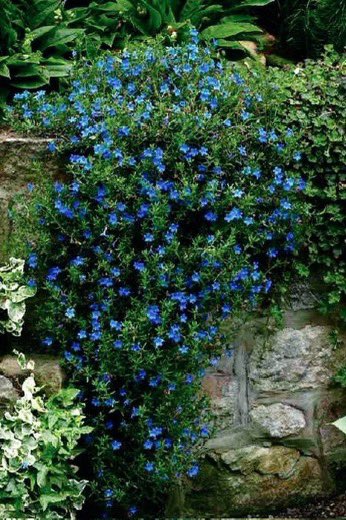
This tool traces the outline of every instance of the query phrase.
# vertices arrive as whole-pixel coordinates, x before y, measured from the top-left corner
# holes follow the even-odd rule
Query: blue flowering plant
[[[93,470],[93,492],[106,516],[143,515],[146,510],[159,512],[166,495],[177,480],[198,475],[197,451],[209,434],[206,400],[200,386],[207,367],[218,363],[222,342],[219,330],[220,322],[233,313],[256,307],[269,293],[273,281],[290,259],[299,238],[301,194],[305,182],[295,174],[294,164],[299,158],[296,139],[289,127],[279,134],[273,126],[266,100],[250,89],[242,75],[221,61],[212,59],[212,50],[199,44],[197,32],[192,31],[188,43],[166,48],[155,44],[103,55],[94,62],[83,62],[76,68],[70,89],[63,95],[46,96],[41,93],[18,95],[12,115],[22,121],[21,126],[56,136],[49,146],[52,152],[67,157],[65,182],[39,182],[25,200],[31,215],[31,229],[28,224],[30,275],[44,292],[44,303],[37,303],[44,348],[63,352],[74,383],[80,387],[94,431],[88,440]]]

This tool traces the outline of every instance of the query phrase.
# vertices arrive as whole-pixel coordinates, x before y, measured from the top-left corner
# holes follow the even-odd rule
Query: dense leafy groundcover
[[[196,449],[210,433],[200,383],[207,365],[216,363],[221,349],[220,320],[240,310],[254,308],[270,290],[273,277],[289,262],[299,233],[300,193],[305,184],[294,168],[301,158],[293,130],[276,131],[266,102],[238,73],[212,58],[212,50],[198,44],[198,34],[192,30],[190,42],[176,47],[150,46],[101,57],[93,63],[85,62],[75,70],[71,88],[64,96],[45,97],[44,92],[18,94],[16,113],[27,129],[58,135],[49,146],[51,151],[69,156],[65,182],[45,183],[30,187],[31,230],[26,211],[26,229],[30,242],[30,283],[44,288],[44,303],[39,304],[40,326],[44,346],[55,352],[63,351],[75,385],[80,387],[94,431],[88,439],[89,461],[93,469],[93,492],[105,517],[157,514],[169,489],[176,480],[197,475]]]
[[[345,219],[346,151],[344,146],[346,135],[346,107],[345,103],[346,87],[345,83],[346,59],[328,47],[319,61],[308,60],[303,64],[286,70],[270,69],[259,74],[253,71],[253,85],[272,99],[272,111],[275,115],[276,125],[282,131],[288,126],[300,135],[300,149],[302,153],[302,159],[295,167],[308,183],[304,196],[308,207],[308,214],[305,223],[304,239],[300,256],[295,264],[300,277],[314,276],[323,281],[324,289],[320,295],[320,307],[323,312],[334,316],[335,320],[345,324],[346,320],[346,286],[345,235],[344,225]]]
[[[66,388],[47,400],[42,394],[42,389],[38,388],[33,375],[29,373],[22,385],[22,395],[15,403],[13,409],[6,411],[0,425],[0,508],[1,518],[44,518],[48,520],[75,518],[75,509],[81,509],[84,500],[83,491],[88,481],[78,479],[77,467],[70,463],[79,454],[78,441],[82,435],[91,432],[90,428],[83,425],[85,418],[80,404],[76,404],[78,389]],[[19,365],[23,371],[33,371],[35,366],[33,361],[26,361],[24,355],[16,352]]]

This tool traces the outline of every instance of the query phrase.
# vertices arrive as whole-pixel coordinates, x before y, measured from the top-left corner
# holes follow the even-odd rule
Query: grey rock
[[[6,404],[16,399],[18,395],[10,379],[2,375],[0,375],[0,403],[2,403]]]
[[[62,387],[65,377],[61,367],[59,358],[51,356],[39,356],[35,355],[30,357],[35,363],[34,375],[37,383],[40,387],[43,387],[46,394],[51,395],[58,392]],[[28,372],[22,371],[19,366],[15,356],[7,355],[0,359],[0,371],[6,378],[15,379],[22,381],[28,374]]]
[[[35,137],[22,137],[9,133],[5,134],[0,134],[0,260],[4,260],[8,255],[8,241],[10,229],[8,214],[9,209],[14,196],[25,190],[28,183],[34,181],[37,175],[35,167],[35,163],[40,162],[44,170],[44,174],[54,177],[58,176],[59,168],[57,160],[52,158],[47,152],[47,145],[51,139]]]
[[[299,330],[291,329],[284,329],[272,335],[266,344],[256,344],[250,357],[249,375],[250,381],[256,392],[287,391],[295,391],[328,385],[334,373],[332,357],[333,349],[330,340],[331,327],[325,326],[313,326],[309,325]]]
[[[306,421],[302,411],[290,406],[280,403],[276,403],[268,406],[261,405],[251,410],[250,415],[252,422],[264,431],[264,433],[273,438],[283,438],[293,434],[299,434],[306,425]]]

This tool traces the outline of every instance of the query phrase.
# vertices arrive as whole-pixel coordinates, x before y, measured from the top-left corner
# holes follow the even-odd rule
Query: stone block
[[[51,139],[33,137],[22,137],[10,133],[0,134],[0,261],[2,261],[8,256],[7,243],[10,227],[8,215],[8,211],[12,200],[14,196],[25,190],[28,183],[34,181],[37,175],[34,165],[38,160],[42,165],[43,174],[54,177],[58,175],[59,167],[57,161],[47,154],[47,145]]]
[[[44,390],[47,395],[51,395],[58,392],[62,387],[64,380],[64,374],[60,365],[59,359],[51,356],[28,356],[29,359],[33,359],[35,363],[34,375],[37,383],[40,387],[44,387]],[[28,375],[28,372],[22,371],[19,366],[15,356],[7,355],[0,359],[0,373],[8,379],[14,382],[17,382],[17,386],[19,387],[24,378]]]
[[[0,375],[0,407],[6,407],[6,406],[17,398],[19,394],[18,393],[14,387],[12,381],[8,378],[3,375]]]
[[[274,438],[283,438],[292,435],[296,435],[302,431],[305,428],[306,424],[304,413],[296,408],[282,403],[275,403],[267,406],[260,405],[251,410],[250,415],[253,424],[261,429],[267,436]]]

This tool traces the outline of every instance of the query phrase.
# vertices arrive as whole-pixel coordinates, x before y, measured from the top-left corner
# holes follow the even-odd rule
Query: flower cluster
[[[212,57],[212,50],[199,46],[197,33],[192,31],[190,41],[181,46],[164,48],[158,45],[101,57],[95,63],[85,63],[75,71],[71,89],[62,97],[47,98],[42,93],[17,95],[17,111],[29,128],[43,128],[59,137],[48,145],[53,153],[63,152],[70,157],[65,182],[34,189],[31,197],[38,222],[29,263],[39,285],[44,284],[46,295],[42,311],[43,344],[52,349],[62,349],[76,384],[80,386],[96,431],[88,439],[95,476],[94,487],[110,516],[120,507],[130,516],[161,499],[176,479],[198,475],[195,449],[209,434],[200,384],[208,364],[216,365],[220,354],[219,322],[239,309],[253,308],[271,288],[274,269],[295,249],[295,231],[299,223],[296,197],[305,184],[286,166],[298,159],[295,138],[290,128],[282,134],[271,128],[262,97],[249,89],[245,78]]]

